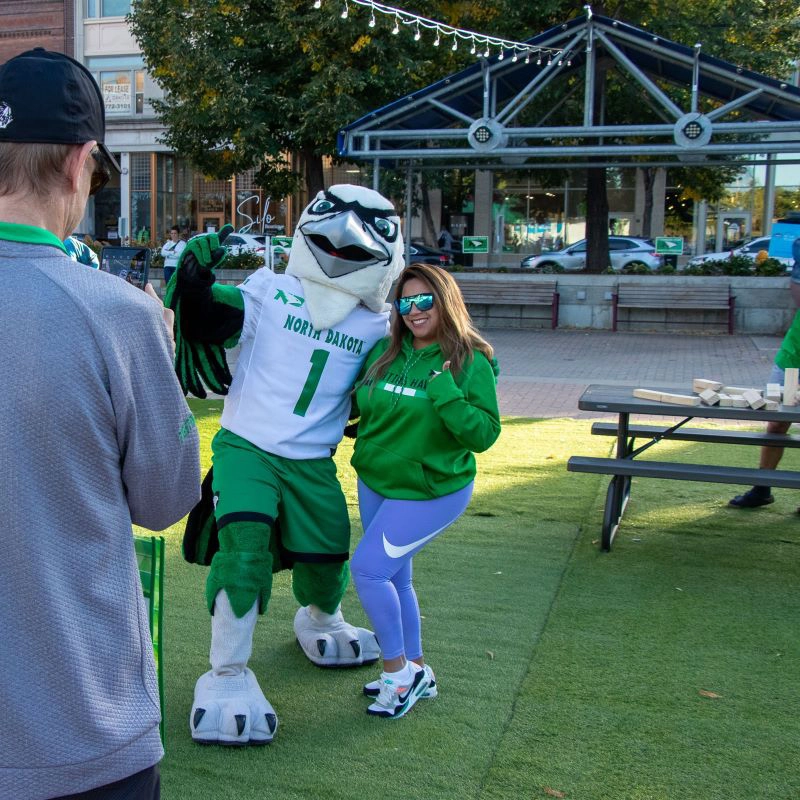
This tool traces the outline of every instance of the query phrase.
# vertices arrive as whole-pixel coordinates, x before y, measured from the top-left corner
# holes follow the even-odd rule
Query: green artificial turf
[[[194,682],[208,667],[210,624],[202,596],[206,569],[184,563],[180,554],[181,524],[167,531],[165,635],[167,754],[162,764],[163,800],[293,798],[538,798],[800,798],[800,725],[797,720],[800,518],[793,513],[799,493],[778,492],[776,504],[753,513],[724,506],[737,487],[635,479],[631,500],[612,553],[600,553],[597,544],[607,477],[566,473],[565,462],[571,454],[600,455],[610,452],[612,440],[590,436],[586,421],[506,419],[500,442],[480,457],[475,496],[464,517],[415,559],[415,583],[421,606],[426,655],[437,674],[441,696],[419,704],[401,721],[367,717],[361,685],[377,676],[377,667],[326,671],[308,663],[293,638],[292,621],[296,607],[288,572],[277,575],[269,614],[258,621],[251,665],[280,719],[278,735],[269,747],[237,749],[194,745],[187,730]],[[755,448],[662,444],[657,458],[725,458],[729,464],[753,465]],[[192,401],[208,463],[210,438],[216,430],[222,401]],[[361,534],[347,440],[336,455],[353,520],[353,546]],[[351,587],[344,601],[345,616],[356,624],[369,625]],[[797,468],[799,454],[788,453],[782,466]]]

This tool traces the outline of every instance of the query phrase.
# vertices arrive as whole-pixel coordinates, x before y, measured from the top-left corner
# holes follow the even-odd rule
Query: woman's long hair
[[[472,358],[475,351],[483,353],[490,362],[493,357],[493,348],[478,332],[473,325],[457,282],[448,272],[436,266],[414,262],[401,273],[396,286],[395,300],[403,296],[405,284],[414,277],[429,286],[434,296],[434,302],[439,314],[439,322],[436,337],[445,359],[451,362],[450,368],[454,375],[458,374],[468,360]],[[372,364],[365,377],[365,381],[380,378],[401,351],[402,343],[408,330],[396,309],[392,319],[389,345],[384,353]]]

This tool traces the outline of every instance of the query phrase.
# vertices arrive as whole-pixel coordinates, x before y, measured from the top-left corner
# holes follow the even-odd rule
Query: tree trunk
[[[606,169],[602,167],[587,169],[587,256],[586,271],[590,273],[601,273],[609,266],[608,227],[609,212],[606,177]]]
[[[301,153],[301,162],[305,179],[305,183],[309,200],[315,197],[318,192],[325,188],[322,156],[316,153],[310,148],[304,148]]]
[[[437,244],[437,239],[438,231],[434,224],[431,211],[428,184],[423,173],[420,182],[421,200],[422,228],[423,240],[426,245],[436,248]]]
[[[587,217],[586,221],[587,235],[587,254],[586,271],[590,273],[600,273],[605,271],[610,264],[608,243],[609,227],[609,209],[607,189],[607,176],[605,167],[587,168]],[[606,69],[598,62],[595,66],[595,72],[593,106],[593,126],[602,125],[604,121],[604,98],[606,79]]]
[[[644,238],[651,238],[653,207],[653,190],[655,181],[656,169],[652,167],[641,168],[643,180],[644,205],[642,222],[641,235]]]

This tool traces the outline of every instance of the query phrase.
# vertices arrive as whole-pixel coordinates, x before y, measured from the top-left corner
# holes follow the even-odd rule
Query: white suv
[[[695,256],[689,260],[688,266],[695,266],[710,261],[725,260],[735,255],[747,257],[753,262],[760,251],[769,251],[771,236],[767,236],[754,239],[740,246],[728,251],[709,253]],[[793,263],[793,258],[780,257],[775,259],[785,266],[787,270],[791,270]]]
[[[648,239],[624,236],[608,236],[610,264],[614,270],[620,270],[627,266],[644,265],[653,271],[664,265],[663,257],[656,254],[654,243]],[[574,244],[560,250],[525,257],[520,264],[523,269],[540,268],[557,265],[568,271],[582,270],[586,267],[587,239],[582,239]]]

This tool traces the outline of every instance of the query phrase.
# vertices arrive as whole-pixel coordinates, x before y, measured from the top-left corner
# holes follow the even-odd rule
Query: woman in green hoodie
[[[360,416],[352,463],[358,475],[359,504],[364,533],[350,563],[354,584],[382,648],[383,670],[379,680],[368,683],[363,692],[374,699],[367,713],[393,718],[403,716],[420,697],[435,697],[438,692],[433,672],[423,659],[419,608],[412,583],[412,557],[461,515],[470,501],[476,470],[475,453],[489,449],[500,433],[493,350],[472,325],[458,285],[449,273],[428,264],[411,264],[399,277],[390,335],[377,344],[369,354],[356,387],[355,400]]]

